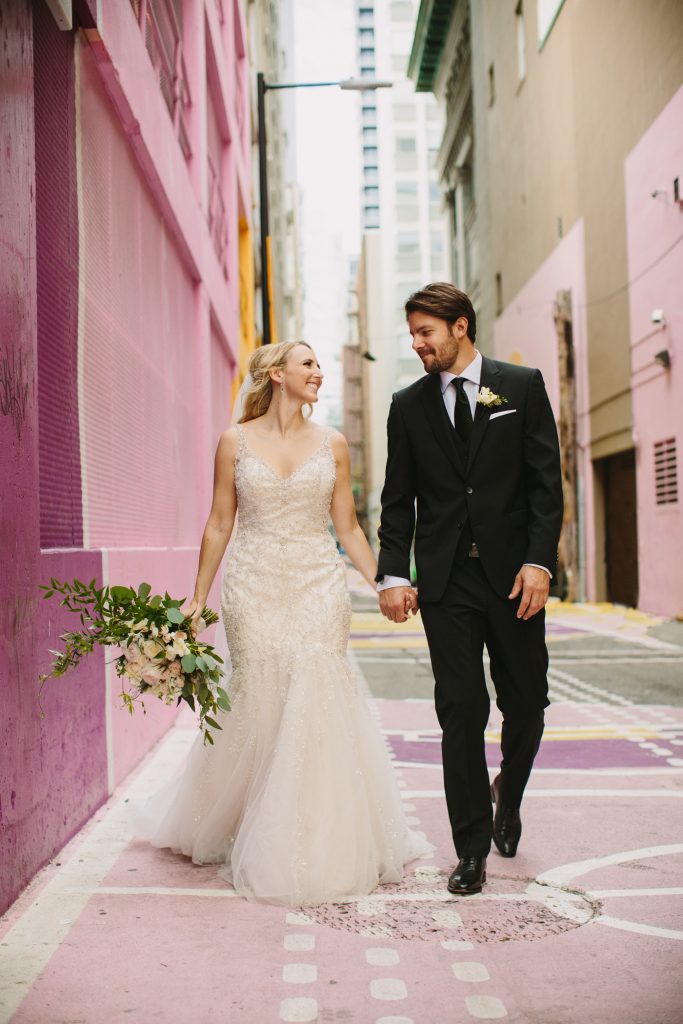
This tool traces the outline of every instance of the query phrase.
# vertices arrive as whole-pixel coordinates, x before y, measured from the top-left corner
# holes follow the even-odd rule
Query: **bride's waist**
[[[337,550],[334,539],[327,529],[313,530],[298,530],[291,525],[287,528],[272,529],[259,526],[244,526],[238,524],[233,546],[233,551],[251,552],[258,557],[276,550],[289,554],[294,558],[301,557],[302,553],[318,550],[328,554]]]

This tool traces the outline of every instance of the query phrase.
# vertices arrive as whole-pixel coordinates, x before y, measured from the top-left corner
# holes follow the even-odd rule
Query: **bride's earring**
[[[280,384],[280,390],[281,394],[284,394],[284,386],[282,382]]]

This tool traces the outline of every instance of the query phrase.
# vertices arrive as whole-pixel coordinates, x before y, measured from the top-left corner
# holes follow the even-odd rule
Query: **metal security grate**
[[[675,437],[654,443],[655,483],[656,505],[674,504],[678,502],[677,457]]]

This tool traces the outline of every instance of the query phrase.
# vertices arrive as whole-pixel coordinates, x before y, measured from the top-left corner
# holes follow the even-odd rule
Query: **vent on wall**
[[[675,437],[654,443],[655,483],[656,505],[674,504],[678,502],[677,459]]]

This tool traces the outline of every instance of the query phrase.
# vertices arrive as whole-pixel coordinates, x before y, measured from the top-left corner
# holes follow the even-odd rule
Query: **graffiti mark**
[[[14,425],[19,440],[27,412],[29,397],[29,387],[28,374],[24,354],[15,350],[0,352],[0,414],[10,416]]]

